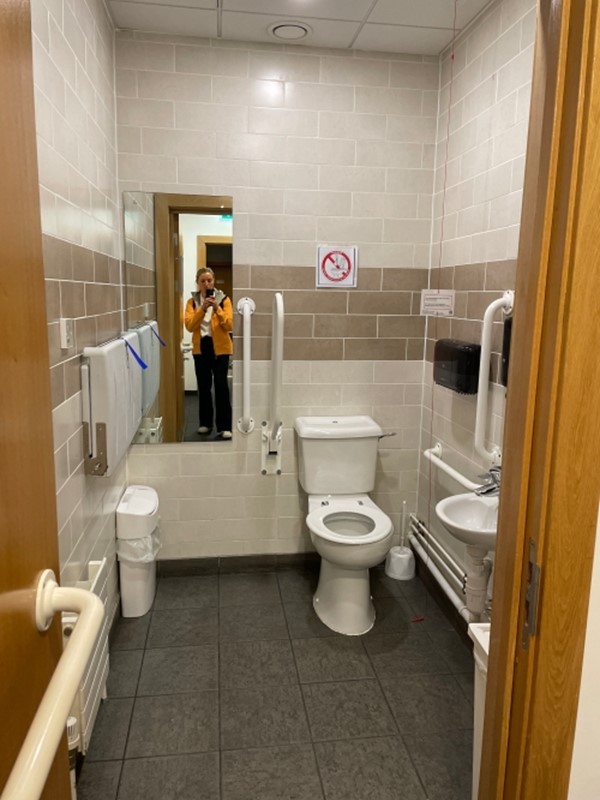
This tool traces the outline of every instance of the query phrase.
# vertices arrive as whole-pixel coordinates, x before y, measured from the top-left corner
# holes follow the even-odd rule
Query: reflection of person
[[[213,403],[211,391],[214,376],[215,418],[217,431],[223,439],[232,439],[232,414],[227,375],[230,357],[233,351],[231,333],[233,325],[233,310],[230,298],[219,289],[214,288],[214,272],[209,268],[200,268],[196,275],[197,290],[187,302],[184,321],[186,329],[192,333],[192,350],[198,386],[200,434],[208,434],[213,428]]]

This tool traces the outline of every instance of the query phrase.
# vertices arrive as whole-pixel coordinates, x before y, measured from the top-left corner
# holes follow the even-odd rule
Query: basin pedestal
[[[484,612],[486,603],[488,582],[491,569],[490,564],[484,561],[488,551],[483,548],[471,545],[467,545],[466,550],[467,554],[466,563],[466,608],[474,614],[480,615]]]

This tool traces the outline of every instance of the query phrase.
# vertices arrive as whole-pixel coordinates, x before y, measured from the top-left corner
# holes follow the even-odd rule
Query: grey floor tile
[[[219,612],[220,619],[219,634],[221,641],[235,641],[288,639],[289,635],[282,605],[277,604],[263,605],[235,606],[221,608]]]
[[[472,731],[456,730],[450,728],[443,733],[413,737],[406,742],[414,763],[427,792],[427,797],[431,800],[471,800],[472,792]]]
[[[296,639],[292,641],[296,662],[301,683],[353,680],[374,677],[374,673],[360,638],[354,637],[323,637],[308,639]]]
[[[235,606],[260,605],[270,603],[281,603],[277,578],[274,572],[254,573],[223,574],[219,576],[219,603],[221,607]]]
[[[419,577],[416,576],[409,580],[396,581],[400,592],[406,599],[415,599],[422,598],[429,594],[429,591]]]
[[[222,800],[248,800],[252,798],[263,800],[322,800],[323,796],[313,750],[311,745],[293,745],[284,747],[228,751],[222,753]]]
[[[409,598],[408,602],[411,610],[415,616],[424,618],[419,623],[419,627],[428,631],[454,631],[452,623],[446,614],[440,607],[432,595],[427,594],[421,597]]]
[[[261,687],[253,689],[232,689],[222,688],[221,693],[221,748],[225,750],[289,744],[311,741],[302,699],[298,685],[285,687]]]
[[[436,648],[437,648],[453,673],[459,673],[466,672],[473,668],[474,662],[472,646],[468,647],[456,630],[436,631],[431,630],[429,635]]]
[[[177,646],[194,646],[209,643],[216,642],[218,635],[218,611],[215,607],[205,609],[191,609],[156,611],[152,615],[147,644],[147,648]]]
[[[461,673],[456,673],[455,677],[469,702],[472,706],[474,699],[474,667],[467,672]]]
[[[233,642],[220,642],[220,686],[235,688],[298,684],[298,676],[290,642],[284,640],[264,641]]]
[[[86,759],[83,765],[76,788],[78,800],[116,800],[120,774],[121,774],[122,761],[90,762]]]
[[[344,739],[372,736],[396,735],[398,731],[377,680],[365,680],[335,683],[313,684],[304,684],[302,688],[313,741]]]
[[[284,612],[287,620],[290,636],[293,638],[310,638],[328,636],[341,636],[325,625],[320,621],[315,612],[311,602],[284,603]]]
[[[431,640],[426,632],[413,625],[401,634],[391,635],[375,635],[364,637],[364,645],[375,670],[379,678],[394,677],[402,677],[408,674],[422,674],[449,673],[450,669],[440,653]]]
[[[192,694],[168,695],[148,697],[138,697],[135,702],[126,752],[126,758],[212,751],[218,749],[218,692],[200,692]]]
[[[219,757],[217,752],[211,753],[179,755],[159,758],[144,758],[125,761],[117,800],[184,800],[219,800]]]
[[[420,735],[457,729],[472,729],[473,722],[472,709],[457,681],[452,675],[417,675],[404,677],[402,681],[391,679],[381,680],[381,684],[391,708],[401,733]]]
[[[107,681],[107,693],[109,697],[135,697],[144,651],[145,650],[117,650],[110,653],[109,662],[109,673]]]
[[[386,597],[390,596],[397,597],[403,595],[399,585],[400,581],[394,579],[387,576],[383,568],[379,567],[370,571],[370,581],[371,595],[374,597]]]
[[[279,571],[277,575],[281,596],[284,603],[291,602],[312,602],[312,598],[316,590],[319,576],[318,571],[312,570],[295,570],[292,569]]]
[[[202,576],[168,577],[159,579],[154,605],[154,610],[165,610],[191,608],[206,608],[218,606],[218,575],[204,575]]]
[[[111,633],[110,650],[112,651],[128,649],[142,649],[145,647],[151,616],[151,611],[139,618],[127,618],[119,617]]]
[[[193,647],[176,647],[147,650],[144,657],[137,694],[140,696],[197,692],[204,690],[216,690],[218,686],[218,647],[215,643]]]
[[[315,749],[323,786],[327,800],[346,800],[350,798],[376,800],[423,800],[427,797],[404,744],[399,736],[384,738],[360,739],[315,743]]]
[[[400,597],[375,597],[373,600],[376,612],[376,618],[373,628],[365,636],[372,636],[378,634],[399,634],[405,632],[412,624],[411,620],[414,616],[407,601]]]
[[[93,761],[116,760],[123,758],[128,731],[134,702],[132,698],[109,698],[102,702],[99,709],[86,757],[86,761]]]

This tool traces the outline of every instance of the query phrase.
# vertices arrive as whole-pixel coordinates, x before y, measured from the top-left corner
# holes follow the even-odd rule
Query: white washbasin
[[[435,509],[437,516],[450,533],[465,544],[491,550],[495,549],[496,539],[499,496],[480,496],[470,492],[448,497],[438,502]]]

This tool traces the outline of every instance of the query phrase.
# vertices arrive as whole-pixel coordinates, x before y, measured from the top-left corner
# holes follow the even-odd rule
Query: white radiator
[[[110,623],[107,605],[108,593],[108,563],[106,557],[101,561],[90,561],[88,570],[89,580],[76,583],[76,587],[90,590],[100,598],[105,607],[105,617],[96,643],[74,701],[71,714],[79,720],[80,741],[79,748],[84,755],[87,751],[93,728],[101,700],[106,698],[106,684],[109,668],[108,634]],[[62,613],[63,648],[67,643],[77,618],[76,615]]]

